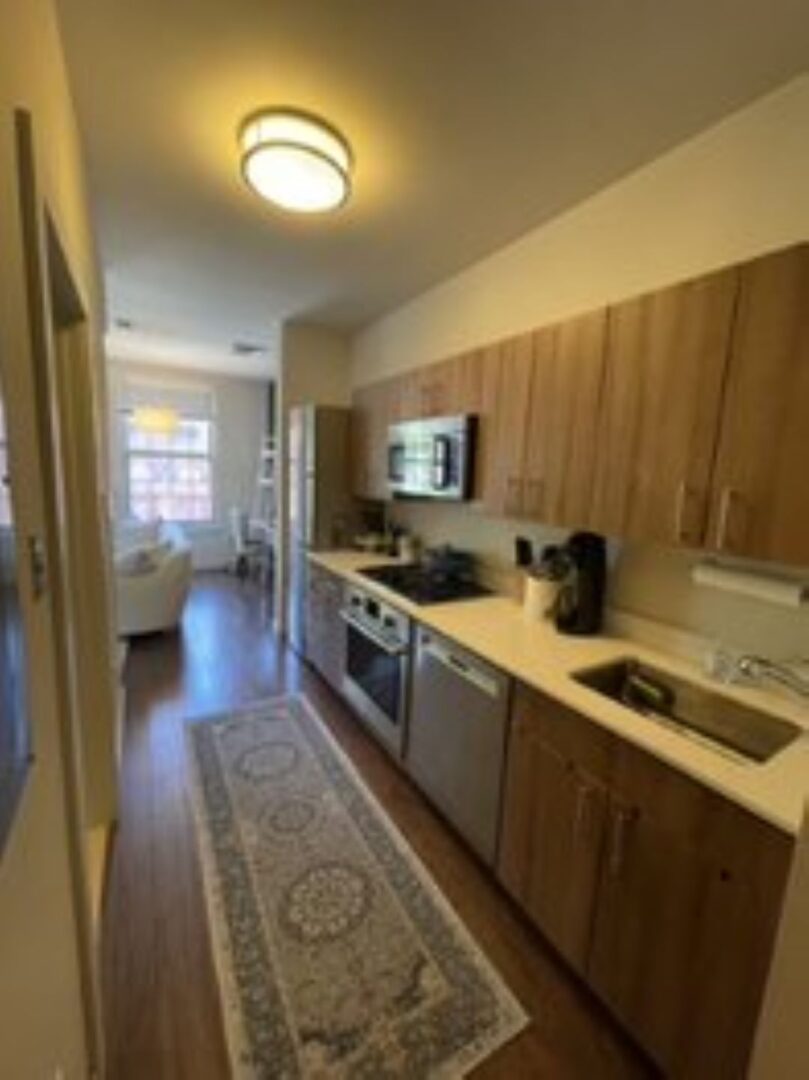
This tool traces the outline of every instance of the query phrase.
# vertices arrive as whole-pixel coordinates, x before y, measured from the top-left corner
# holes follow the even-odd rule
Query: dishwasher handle
[[[500,687],[496,679],[480,668],[466,659],[458,656],[443,644],[428,635],[424,635],[420,640],[419,647],[421,654],[429,657],[449,670],[458,677],[466,681],[493,699],[497,699],[500,695]]]

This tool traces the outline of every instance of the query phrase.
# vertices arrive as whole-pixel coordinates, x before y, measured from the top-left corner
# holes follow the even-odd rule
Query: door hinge
[[[47,559],[44,541],[39,537],[33,535],[28,537],[27,547],[32,590],[34,599],[39,599],[46,593],[48,586],[48,576]]]

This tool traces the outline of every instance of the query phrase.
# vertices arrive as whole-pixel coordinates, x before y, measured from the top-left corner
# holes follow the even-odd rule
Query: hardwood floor
[[[318,676],[284,647],[269,630],[267,606],[255,586],[221,574],[198,577],[179,632],[135,641],[127,664],[128,710],[122,769],[121,816],[114,844],[105,904],[103,964],[109,1078],[122,1080],[227,1080],[228,1068],[186,783],[183,719],[296,688],[306,692],[338,740],[533,1019],[526,1031],[483,1063],[473,1074],[481,1080],[539,1077],[602,1080],[651,1076],[652,1070],[615,1027],[595,1000],[571,975],[418,792],[392,765]]]

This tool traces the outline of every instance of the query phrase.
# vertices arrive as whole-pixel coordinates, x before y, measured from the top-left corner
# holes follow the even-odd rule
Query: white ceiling
[[[800,0],[393,0],[59,0],[76,100],[85,141],[112,322],[123,316],[143,336],[204,344],[228,362],[234,338],[276,347],[278,323],[290,316],[349,328],[361,325],[573,204],[806,68],[809,55],[809,3]],[[321,113],[345,133],[357,157],[353,199],[344,209],[324,218],[297,218],[272,210],[246,189],[239,178],[235,131],[244,114],[265,104],[291,104]]]

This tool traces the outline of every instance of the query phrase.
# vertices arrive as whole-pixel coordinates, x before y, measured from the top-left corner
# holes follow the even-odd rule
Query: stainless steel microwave
[[[389,426],[388,436],[388,487],[393,496],[452,500],[464,500],[471,497],[473,472],[476,417],[469,415],[453,416],[403,422]]]

